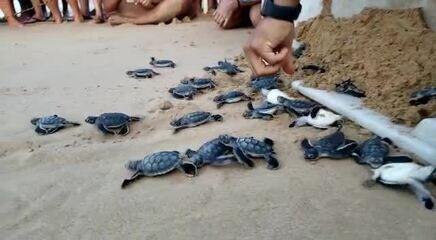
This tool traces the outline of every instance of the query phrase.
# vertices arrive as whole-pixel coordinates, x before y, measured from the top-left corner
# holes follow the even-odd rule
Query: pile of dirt
[[[358,15],[345,19],[336,19],[330,16],[321,16],[299,25],[298,31],[299,35],[298,39],[308,44],[308,49],[302,58],[297,60],[297,68],[307,64],[317,64],[326,68],[326,73],[309,75],[300,70],[291,78],[296,79],[304,79],[309,86],[325,89],[333,89],[335,84],[348,79],[352,79],[358,87],[365,91],[367,96],[363,101],[367,106],[391,117],[395,122],[410,125],[415,125],[423,118],[436,115],[436,101],[416,107],[407,103],[412,92],[431,86],[436,86],[436,33],[430,30],[423,19],[421,9],[395,10],[366,9]]]

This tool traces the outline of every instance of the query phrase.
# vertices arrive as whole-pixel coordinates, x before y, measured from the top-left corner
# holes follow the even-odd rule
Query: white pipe
[[[422,160],[428,163],[436,166],[436,146],[429,141],[419,138],[413,134],[413,130],[414,129],[392,123],[387,117],[382,115],[363,106],[360,99],[346,95],[312,88],[304,87],[302,81],[293,81],[292,86],[295,90],[334,111],[342,115],[379,136],[389,138],[399,147],[410,153],[414,154]],[[433,133],[434,138],[436,138],[436,133]]]

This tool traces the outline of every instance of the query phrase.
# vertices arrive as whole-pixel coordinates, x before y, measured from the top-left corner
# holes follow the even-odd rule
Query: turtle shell
[[[100,115],[97,120],[99,124],[101,124],[107,128],[118,128],[126,124],[130,121],[130,116],[127,115],[123,113],[104,113]]]
[[[269,75],[271,76],[262,76],[254,78],[251,81],[250,87],[254,89],[255,90],[259,91],[262,89],[268,89],[266,90],[274,89],[278,88],[278,84],[279,80],[278,76],[274,75]]]
[[[345,136],[342,132],[338,131],[334,133],[326,136],[318,140],[312,144],[320,153],[326,153],[334,151],[345,142]]]
[[[58,116],[56,115],[51,115],[53,116],[48,116],[40,118],[38,120],[36,123],[36,125],[43,129],[50,129],[62,127],[66,124],[66,119]]]
[[[245,94],[239,91],[230,91],[230,92],[220,95],[214,98],[214,102],[221,102],[225,101],[238,100],[242,97],[246,95]]]
[[[173,170],[177,167],[182,163],[181,154],[177,151],[163,151],[155,153],[145,156],[143,160],[133,161],[129,162],[126,166],[126,168],[132,171],[140,171],[143,175],[148,176],[153,176],[162,175],[169,172]]]
[[[203,158],[201,159],[214,159],[217,157],[227,154],[231,152],[231,148],[226,146],[223,143],[222,145],[221,141],[217,138],[203,144],[198,150],[197,153],[198,154]]]
[[[250,138],[238,138],[236,141],[237,146],[243,151],[249,154],[260,155],[268,154],[269,153],[273,153],[273,149],[272,146],[262,141],[260,141],[252,137],[248,137]]]
[[[196,112],[194,112],[187,114],[179,119],[171,123],[172,126],[182,126],[199,125],[209,120],[211,115],[211,113],[210,112],[198,111]]]
[[[189,96],[197,92],[196,88],[194,86],[187,84],[181,84],[176,87],[172,89],[172,93],[179,95],[184,97]]]
[[[362,144],[359,149],[359,162],[362,163],[367,163],[373,166],[378,166],[383,164],[384,162],[384,158],[388,155],[390,150],[388,144],[384,142],[381,138],[377,136],[369,139],[363,143]]]
[[[151,69],[143,68],[145,69],[138,69],[130,71],[127,71],[126,73],[129,77],[140,78],[150,78],[154,75],[155,75],[159,74],[155,72]]]

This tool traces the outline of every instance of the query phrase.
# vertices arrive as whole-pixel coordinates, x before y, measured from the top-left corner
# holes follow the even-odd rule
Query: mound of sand
[[[349,79],[354,80],[357,86],[366,91],[367,97],[363,100],[367,106],[391,117],[395,122],[410,125],[415,125],[423,118],[436,115],[436,102],[416,107],[409,105],[408,100],[411,93],[426,87],[436,86],[436,33],[431,31],[424,22],[420,9],[397,10],[364,9],[359,15],[345,19],[336,19],[329,16],[321,16],[299,25],[299,39],[310,46],[304,56],[297,61],[297,67],[306,64],[318,64],[326,67],[327,72],[323,74],[306,75],[301,71],[297,71],[293,79],[305,79],[308,85],[324,89],[333,89],[336,83]]]

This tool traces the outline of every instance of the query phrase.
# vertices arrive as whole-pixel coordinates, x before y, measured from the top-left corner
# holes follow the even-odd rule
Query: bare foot
[[[120,25],[124,23],[127,23],[126,18],[122,17],[118,15],[113,15],[108,18],[108,21],[111,26],[115,26]]]
[[[94,23],[99,24],[106,22],[105,21],[102,16],[96,16],[98,15],[94,16]]]
[[[216,11],[213,14],[215,22],[221,27],[226,28],[227,25],[233,14],[234,14],[238,7],[238,0],[221,0]]]
[[[74,22],[76,23],[80,23],[84,22],[84,17],[80,14],[76,16],[74,16]]]
[[[16,28],[20,28],[24,26],[23,24],[18,21],[14,18],[9,18],[8,20],[7,18],[7,23],[9,27]]]

